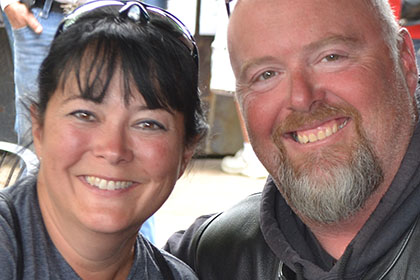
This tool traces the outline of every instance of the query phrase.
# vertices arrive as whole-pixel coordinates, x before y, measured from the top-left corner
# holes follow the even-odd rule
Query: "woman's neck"
[[[47,209],[52,206],[43,200],[39,203],[44,223],[51,239],[54,244],[63,257],[76,273],[83,279],[126,279],[129,274],[134,258],[134,247],[137,235],[137,231],[131,234],[125,233],[121,233],[107,234],[95,232],[73,224],[69,223],[67,219],[54,216],[55,212]],[[43,194],[38,193],[39,197]],[[59,221],[66,221],[65,223]]]

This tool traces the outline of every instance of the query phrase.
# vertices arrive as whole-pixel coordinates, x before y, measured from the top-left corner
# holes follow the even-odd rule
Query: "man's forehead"
[[[301,0],[297,1],[285,0],[238,0],[234,8],[229,23],[228,39],[233,36],[232,32],[247,33],[242,31],[254,29],[258,31],[259,29],[263,30],[271,26],[275,25],[281,28],[283,27],[290,28],[297,32],[318,28],[329,29],[333,32],[335,27],[340,28],[347,25],[347,22],[357,18],[356,24],[359,23],[360,32],[367,29],[374,29],[381,28],[382,24],[377,17],[373,15],[373,10],[366,4],[372,0],[333,0]],[[362,23],[365,27],[361,28]],[[349,25],[348,29],[352,28]]]
[[[274,52],[279,46],[290,48],[297,44],[301,46],[316,44],[320,42],[330,42],[331,40],[344,39],[351,42],[383,41],[380,22],[367,13],[366,0],[334,0],[334,4],[329,0],[301,0],[297,1],[281,0],[240,0],[235,8],[229,23],[228,40],[229,49],[233,66],[235,69],[235,59],[242,61],[241,57],[250,50],[261,47],[260,41],[264,41],[264,50],[270,49]],[[340,7],[346,8],[346,12],[337,12]],[[294,7],[287,8],[289,2],[294,2]],[[358,15],[359,10],[365,11],[365,14]],[[261,49],[258,54],[263,55]],[[296,37],[300,38],[297,42]]]
[[[264,7],[269,7],[272,9],[276,9],[276,7],[287,7],[289,8],[284,10],[288,11],[292,6],[305,6],[311,4],[321,7],[326,7],[331,5],[332,2],[336,4],[341,2],[344,3],[351,3],[355,6],[361,5],[365,10],[365,12],[368,12],[367,6],[371,6],[371,8],[374,4],[374,0],[334,0],[334,2],[330,0],[225,0],[227,4],[229,4],[232,15],[236,8],[238,9],[245,8],[250,8],[254,10],[254,13],[258,14],[260,9]],[[346,13],[346,9],[339,12],[342,13]]]

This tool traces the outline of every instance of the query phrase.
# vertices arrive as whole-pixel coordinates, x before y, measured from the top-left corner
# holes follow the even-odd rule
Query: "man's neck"
[[[334,258],[338,260],[344,253],[347,247],[364,225],[377,206],[379,202],[389,187],[390,183],[382,184],[382,185],[372,196],[367,202],[364,208],[347,220],[333,224],[327,225],[313,222],[301,217],[302,221],[307,225],[325,250]]]

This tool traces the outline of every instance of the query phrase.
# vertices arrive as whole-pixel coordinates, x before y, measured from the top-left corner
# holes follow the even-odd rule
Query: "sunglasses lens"
[[[190,50],[191,57],[192,56],[198,66],[198,51],[195,40],[189,31],[186,27],[178,18],[166,11],[152,6],[145,5],[147,8],[147,10],[151,16],[155,16],[159,17],[164,20],[169,24],[170,24],[172,28],[182,35],[177,38]]]
[[[232,4],[233,1],[234,3],[234,0],[225,0],[226,8],[228,16],[229,17],[230,17],[233,7],[235,3]]]

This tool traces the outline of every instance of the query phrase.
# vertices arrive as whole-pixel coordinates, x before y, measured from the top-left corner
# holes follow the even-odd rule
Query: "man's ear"
[[[30,110],[32,125],[32,132],[35,151],[39,159],[40,157],[41,159],[42,151],[42,143],[43,125],[42,121],[40,118],[39,114],[38,109],[35,105],[31,105]]]
[[[407,85],[410,91],[411,96],[414,96],[415,91],[417,87],[419,77],[418,76],[418,70],[416,62],[416,56],[412,39],[409,33],[406,28],[401,28],[399,32],[402,39],[399,50],[400,52],[400,58],[404,75],[406,79]]]

